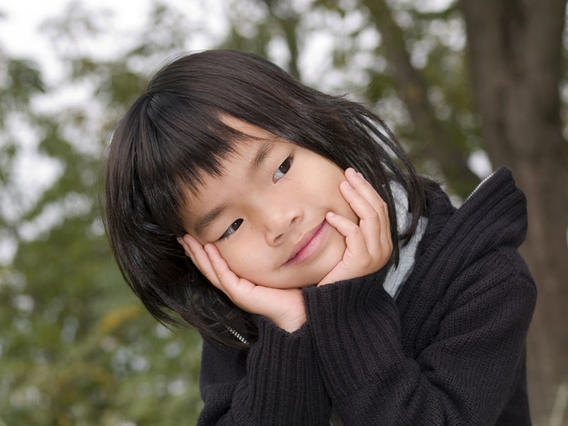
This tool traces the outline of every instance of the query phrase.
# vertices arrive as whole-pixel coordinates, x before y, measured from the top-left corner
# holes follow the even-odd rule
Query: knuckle
[[[369,216],[374,220],[376,220],[380,219],[380,215],[378,211],[374,209],[370,209],[373,210],[369,212]]]
[[[360,228],[354,223],[350,221],[346,224],[347,232],[351,234],[356,234],[360,232]]]

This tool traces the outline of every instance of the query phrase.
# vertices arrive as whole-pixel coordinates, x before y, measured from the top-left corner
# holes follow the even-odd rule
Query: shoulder
[[[439,188],[427,192],[428,208],[428,226],[420,252],[432,263],[441,258],[446,262],[458,262],[457,267],[471,263],[476,259],[503,247],[518,248],[525,238],[527,227],[527,213],[525,196],[515,183],[511,173],[508,169],[501,168],[484,180],[458,208],[452,205],[447,195]]]
[[[461,294],[457,299],[466,300],[473,299],[485,293],[491,293],[508,297],[523,298],[530,302],[536,300],[536,287],[527,265],[515,247],[501,247],[486,253],[472,262],[463,266],[455,280],[456,282],[461,284],[459,290]]]
[[[528,268],[517,249],[524,239],[526,232],[526,201],[524,195],[516,186],[510,172],[506,169],[500,169],[481,184],[459,208],[454,207],[445,193],[439,188],[427,192],[428,202],[428,226],[418,249],[414,271],[403,289],[405,294],[399,303],[413,305],[414,298],[428,299],[439,306],[449,306],[464,302],[486,292],[496,298],[504,297],[515,289],[527,299],[529,308],[536,295],[534,284]]]

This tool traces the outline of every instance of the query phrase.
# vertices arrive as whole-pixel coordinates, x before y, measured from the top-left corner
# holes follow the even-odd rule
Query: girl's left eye
[[[273,182],[275,182],[282,178],[290,169],[292,163],[293,157],[289,155],[274,173],[273,176]]]

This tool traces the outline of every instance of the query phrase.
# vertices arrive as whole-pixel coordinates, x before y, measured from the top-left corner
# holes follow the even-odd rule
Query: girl
[[[437,184],[415,174],[402,149],[380,119],[361,105],[305,87],[271,63],[247,53],[219,49],[182,57],[159,71],[127,113],[115,133],[109,150],[106,185],[106,221],[113,252],[129,285],[156,319],[173,325],[184,321],[196,327],[204,337],[200,389],[205,403],[199,424],[290,425],[325,425],[333,418],[347,425],[530,424],[525,374],[525,338],[537,295],[530,273],[516,250],[526,235],[526,201],[506,168],[493,173],[457,210]]]

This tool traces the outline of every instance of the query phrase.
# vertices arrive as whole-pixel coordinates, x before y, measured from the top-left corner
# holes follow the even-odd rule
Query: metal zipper
[[[242,343],[246,345],[249,345],[249,341],[244,337],[237,331],[231,327],[227,326],[226,325],[227,330],[232,334]]]

